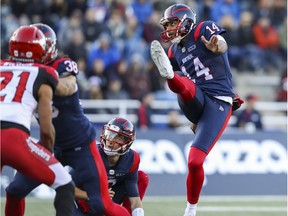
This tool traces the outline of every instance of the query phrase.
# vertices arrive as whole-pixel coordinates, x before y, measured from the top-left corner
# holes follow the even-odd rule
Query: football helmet
[[[45,63],[47,64],[52,61],[56,58],[58,54],[58,50],[56,47],[57,42],[57,38],[55,33],[53,29],[49,26],[45,24],[41,23],[35,23],[37,24],[33,24],[30,26],[34,26],[41,30],[44,35],[45,35],[46,39],[47,46],[46,48],[46,52],[47,58]]]
[[[13,61],[14,60],[24,62],[37,62],[44,63],[46,60],[46,40],[44,34],[38,28],[30,26],[22,26],[15,30],[15,31],[12,35],[9,41],[9,53]]]
[[[121,155],[125,154],[128,151],[132,144],[135,139],[136,134],[134,128],[133,124],[128,120],[124,118],[112,118],[108,123],[103,126],[102,133],[100,137],[100,145],[104,151],[108,156]]]
[[[164,16],[161,18],[160,23],[164,28],[164,31],[160,33],[160,37],[163,42],[166,43],[170,41],[177,44],[189,33],[195,24],[196,22],[196,13],[189,7],[183,4],[174,4],[167,8],[164,13]],[[176,23],[175,28],[168,30],[167,29],[166,25],[171,22],[175,22]]]

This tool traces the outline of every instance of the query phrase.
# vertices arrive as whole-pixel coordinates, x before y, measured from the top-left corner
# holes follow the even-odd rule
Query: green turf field
[[[207,197],[203,196],[198,206],[197,216],[287,216],[287,197]],[[145,216],[182,216],[186,205],[185,198],[181,197],[145,197],[143,201]],[[26,202],[26,216],[53,216],[54,211],[51,199],[41,199],[29,198]],[[4,215],[4,198],[1,201],[1,215]]]

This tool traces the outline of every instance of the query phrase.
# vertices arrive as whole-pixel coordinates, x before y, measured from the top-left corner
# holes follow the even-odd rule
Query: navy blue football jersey
[[[94,126],[90,122],[84,114],[83,109],[80,102],[78,88],[73,95],[62,97],[54,95],[53,98],[53,117],[52,121],[55,128],[56,135],[54,149],[57,150],[57,149],[62,150],[69,149],[90,144],[92,140],[96,138],[96,131]],[[49,66],[51,66],[57,70],[60,78],[65,76],[72,75],[76,76],[78,73],[77,63],[69,58],[57,57],[55,60],[49,63]]]
[[[232,81],[232,76],[228,59],[227,52],[220,54],[214,53],[207,49],[201,39],[202,34],[208,41],[212,35],[219,35],[225,32],[223,28],[216,23],[211,21],[206,21],[204,22],[200,22],[196,27],[192,29],[190,34],[186,37],[189,37],[187,41],[183,47],[181,43],[177,44],[172,44],[168,51],[168,55],[174,70],[180,69],[183,74],[194,82],[204,92],[211,96],[233,96]]]
[[[120,156],[119,160],[116,166],[112,167],[110,167],[108,161],[107,156],[101,147],[98,144],[98,148],[102,158],[105,167],[107,172],[108,178],[109,188],[110,186],[114,192],[115,190],[115,198],[119,197],[123,198],[124,195],[127,195],[129,197],[135,197],[139,196],[137,181],[138,181],[138,171],[140,160],[139,154],[133,150],[131,149],[126,153],[125,154]],[[113,201],[117,203],[121,203],[122,199],[118,201],[113,199]],[[120,195],[118,191],[122,187],[121,193]]]

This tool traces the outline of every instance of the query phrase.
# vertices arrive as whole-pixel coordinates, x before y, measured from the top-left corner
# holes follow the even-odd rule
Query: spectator
[[[276,29],[276,28],[271,25],[271,21],[269,17],[263,16],[258,19],[256,24],[254,25],[252,29],[255,40],[257,45],[261,48],[263,55],[262,63],[264,71],[272,71],[276,69],[278,73],[282,71],[284,69],[283,67],[284,63],[281,57],[280,50],[280,38],[279,34]]]
[[[105,69],[104,62],[100,59],[95,59],[93,63],[92,68],[89,72],[88,77],[97,77],[100,81],[99,83],[102,91],[105,91],[107,88],[108,83],[108,79],[109,71]]]
[[[98,38],[101,34],[102,33],[107,31],[107,27],[105,23],[103,23],[96,21],[95,16],[95,12],[93,8],[88,8],[85,13],[84,20],[82,24],[82,26],[83,32],[87,41],[87,42],[92,43],[96,40],[98,39]]]
[[[240,16],[240,20],[238,29],[237,30],[237,35],[240,37],[239,40],[238,46],[241,51],[241,53],[237,61],[238,61],[238,70],[243,71],[257,71],[261,70],[262,64],[261,59],[261,50],[255,43],[254,35],[253,34],[252,30],[253,18],[253,14],[249,11],[243,11]]]
[[[67,46],[64,48],[64,52],[68,55],[71,56],[69,57],[75,61],[77,61],[80,59],[86,59],[87,55],[87,50],[85,44],[84,36],[82,31],[80,28],[76,28],[71,31],[72,36],[71,41],[72,42],[68,42]]]
[[[101,80],[100,78],[96,76],[93,76],[88,79],[89,87],[89,99],[104,99],[102,90],[101,89]]]
[[[142,36],[145,41],[145,42],[150,44],[153,40],[158,40],[160,39],[159,35],[162,31],[161,24],[160,26],[159,21],[161,17],[161,16],[160,12],[156,11],[153,11],[153,12],[149,18],[149,19],[143,26],[143,34]]]
[[[228,15],[228,14],[232,16],[234,21],[235,21],[237,27],[239,21],[240,13],[240,9],[239,5],[238,0],[215,0],[215,2],[213,5],[211,13],[212,19],[212,21],[219,22],[222,18],[223,16]]]
[[[261,17],[272,17],[272,13],[273,1],[269,0],[259,0],[257,1],[257,5],[256,7],[252,7],[252,11],[254,18],[254,22],[258,22],[256,21]]]
[[[141,100],[143,96],[151,92],[150,84],[148,75],[145,67],[145,63],[143,57],[139,54],[134,54],[131,58],[131,62],[128,68],[129,73],[125,75],[127,75],[126,80],[127,78],[127,84],[129,89],[128,92],[130,93],[130,97],[133,99]]]
[[[107,22],[107,26],[109,30],[110,36],[111,34],[111,39],[121,54],[122,54],[124,47],[125,39],[127,36],[126,31],[126,27],[125,16],[123,16],[122,11],[119,9],[113,9]]]
[[[88,6],[87,5],[87,0],[74,0],[72,1],[67,1],[67,8],[68,6],[67,11],[67,15],[69,18],[71,14],[76,10],[80,10],[82,14],[84,14]]]
[[[147,45],[145,41],[142,37],[142,27],[140,27],[136,17],[132,16],[128,18],[126,25],[126,33],[127,35],[124,46],[123,57],[126,61],[130,63],[132,55],[136,53],[140,54],[145,60],[146,60],[148,56],[148,50]]]
[[[137,112],[138,120],[137,124],[138,128],[143,129],[147,129],[152,127],[153,125],[151,118],[153,111],[152,107],[151,106],[154,100],[154,98],[153,94],[148,94],[143,97],[143,98],[140,106],[138,111]]]
[[[108,69],[109,67],[113,67],[120,59],[120,54],[116,46],[113,45],[110,35],[106,33],[104,33],[99,37],[99,41],[96,41],[96,42],[89,52],[88,55],[87,63],[88,69],[91,69],[96,58],[102,61],[104,65],[104,69]]]
[[[74,10],[70,17],[65,19],[62,19],[59,25],[59,30],[57,36],[59,42],[60,48],[64,50],[68,45],[69,44],[71,43],[73,35],[73,32],[78,29],[82,30],[81,24],[82,22],[82,17],[83,15],[81,11],[79,10]]]
[[[88,0],[87,2],[88,8],[93,10],[94,16],[95,21],[99,23],[103,23],[106,22],[108,15],[108,8],[106,2],[106,0]]]
[[[283,23],[279,26],[278,30],[280,37],[280,51],[282,56],[284,60],[284,62],[287,58],[287,17],[281,22]]]
[[[147,75],[148,76],[151,87],[151,92],[155,93],[156,92],[164,90],[166,84],[165,80],[161,77],[156,66],[155,65],[152,61],[148,61],[146,65]]]
[[[282,24],[283,20],[285,20],[287,16],[287,1],[283,0],[274,0],[274,3],[272,9],[272,15],[271,19],[273,26],[275,26],[277,28]]]
[[[118,77],[114,76],[112,77],[110,77],[109,80],[108,84],[107,91],[105,91],[105,98],[108,99],[115,99],[122,100],[129,99],[129,95],[126,91],[122,89],[122,83],[120,79]]]
[[[114,72],[119,79],[120,79],[122,84],[122,88],[126,91],[129,92],[129,87],[127,77],[129,77],[129,73],[128,68],[129,67],[127,61],[125,59],[121,59],[115,66]],[[130,99],[130,94],[129,97]]]
[[[240,112],[237,116],[237,118],[236,127],[240,128],[244,128],[246,130],[250,132],[254,132],[256,130],[261,130],[263,129],[262,120],[262,114],[255,108],[255,104],[258,99],[258,97],[252,94],[249,94],[246,98],[246,108]]]
[[[241,57],[241,46],[240,48],[239,43],[240,41],[242,36],[238,34],[238,31],[237,24],[232,15],[230,14],[225,14],[227,15],[223,15],[219,22],[219,23],[227,32],[225,35],[225,39],[227,43],[228,44],[229,44],[228,56],[230,65],[233,68],[239,68],[240,65],[239,65]]]
[[[168,123],[167,125],[169,129],[176,129],[181,127],[182,126],[180,113],[179,112],[178,110],[172,110],[170,111],[169,111],[167,116],[168,118]]]
[[[212,8],[214,4],[215,1],[213,0],[205,0],[200,2],[198,2],[198,11],[199,15],[198,15],[200,20],[212,20],[212,16],[211,14]]]
[[[128,10],[128,14],[129,12],[132,16],[136,16],[138,22],[141,26],[148,21],[148,19],[151,15],[153,11],[153,6],[150,0],[132,0],[132,2],[129,7]]]
[[[88,98],[89,84],[86,73],[86,59],[82,58],[81,58],[76,61],[76,64],[77,62],[79,72],[77,76],[77,82],[79,89],[79,97],[82,99],[86,99]]]

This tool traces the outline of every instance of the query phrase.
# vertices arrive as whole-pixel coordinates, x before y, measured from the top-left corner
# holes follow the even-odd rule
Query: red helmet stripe
[[[190,10],[187,8],[183,8],[185,7],[181,8],[180,8],[172,12],[171,11],[171,15],[172,15],[180,11]]]

